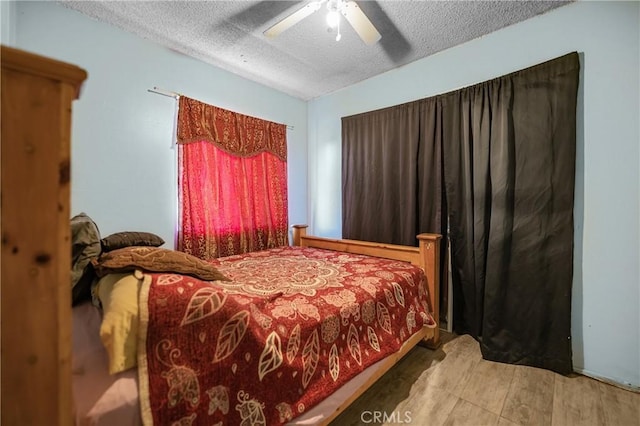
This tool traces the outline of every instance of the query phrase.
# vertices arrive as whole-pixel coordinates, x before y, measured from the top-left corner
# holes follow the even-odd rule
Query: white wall
[[[16,1],[0,0],[0,43],[9,46],[13,46],[15,41],[15,9]]]
[[[226,109],[294,126],[288,133],[289,213],[290,224],[306,222],[307,103],[303,101],[159,46],[147,40],[99,22],[52,2],[18,2],[16,9],[16,47],[75,64],[86,70],[88,74],[80,99],[74,103],[72,143],[72,213],[85,212],[95,220],[103,236],[116,231],[134,230],[154,232],[164,238],[168,247],[173,247],[177,213],[176,201],[177,183],[175,151],[171,148],[174,129],[175,99],[146,92],[155,86],[180,93]]]
[[[341,140],[340,117],[372,110],[442,93],[500,76],[574,51],[579,51],[582,66],[578,108],[577,155],[575,209],[575,241],[572,326],[574,365],[578,371],[636,387],[640,387],[640,269],[639,228],[640,160],[639,103],[640,83],[640,2],[581,2],[566,6],[339,91],[309,102],[309,205],[310,223],[315,234],[336,237],[341,236],[341,202],[340,161]]]

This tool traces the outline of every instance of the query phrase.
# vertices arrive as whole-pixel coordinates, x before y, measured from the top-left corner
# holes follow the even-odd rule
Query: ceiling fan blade
[[[381,39],[381,35],[377,30],[358,5],[353,1],[349,1],[343,6],[342,13],[364,42],[369,45],[374,44]]]
[[[324,1],[312,1],[303,7],[272,26],[263,32],[264,36],[271,38],[275,37],[319,9]]]

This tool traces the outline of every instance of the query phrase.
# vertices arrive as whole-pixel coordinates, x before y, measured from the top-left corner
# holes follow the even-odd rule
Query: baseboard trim
[[[621,383],[609,378],[603,377],[581,368],[574,367],[574,372],[599,381],[604,383],[618,387],[635,393],[640,393],[640,386],[635,386],[629,383]]]

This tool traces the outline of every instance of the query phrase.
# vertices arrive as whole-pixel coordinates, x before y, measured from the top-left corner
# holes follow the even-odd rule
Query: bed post
[[[439,259],[441,235],[437,234],[428,234],[424,233],[418,235],[419,247],[422,266],[425,271],[428,290],[430,307],[434,318],[437,324],[432,338],[424,342],[425,346],[431,349],[436,349],[440,344],[439,319],[439,300],[440,284],[439,280],[440,274],[440,264]]]
[[[301,237],[302,237],[306,236],[306,232],[308,225],[294,225],[292,226],[293,230],[293,245],[296,246],[300,246],[301,244]]]

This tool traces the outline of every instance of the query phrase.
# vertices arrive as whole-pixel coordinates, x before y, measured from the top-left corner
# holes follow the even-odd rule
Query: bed
[[[230,281],[204,281],[191,276],[169,272],[133,272],[140,283],[137,366],[109,375],[110,359],[99,336],[103,315],[89,303],[75,307],[73,313],[73,384],[76,424],[121,425],[154,424],[158,425],[215,424],[269,425],[274,424],[328,424],[419,342],[433,348],[439,345],[438,314],[438,259],[440,235],[419,234],[419,247],[411,247],[306,236],[306,226],[294,226],[293,247],[284,247],[215,260],[213,264]]]

